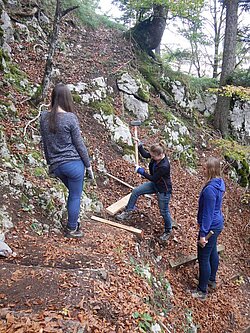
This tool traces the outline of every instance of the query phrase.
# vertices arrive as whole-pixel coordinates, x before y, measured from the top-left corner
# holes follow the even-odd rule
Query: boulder
[[[99,113],[94,115],[94,118],[98,120],[101,124],[105,125],[107,129],[111,132],[113,140],[118,143],[121,141],[122,142],[127,145],[132,146],[133,145],[132,141],[132,137],[129,128],[126,124],[122,122],[120,118],[114,115],[105,115],[102,110],[99,115]]]
[[[133,113],[136,117],[138,119],[142,121],[146,120],[148,118],[149,114],[148,108],[148,104],[136,98],[132,95],[127,95],[129,94],[124,93],[124,105],[127,110]]]
[[[250,102],[248,101],[249,102],[236,101],[230,115],[231,126],[233,133],[237,139],[245,143],[249,144],[250,142]]]

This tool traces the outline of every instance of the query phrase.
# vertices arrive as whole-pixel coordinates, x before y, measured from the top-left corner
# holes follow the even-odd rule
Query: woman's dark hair
[[[207,181],[209,181],[213,178],[220,177],[221,173],[221,171],[220,160],[214,157],[209,157],[206,163],[206,169],[207,177]]]
[[[58,107],[62,108],[64,111],[69,112],[74,112],[74,109],[72,96],[70,91],[68,87],[61,83],[55,86],[52,92],[51,97],[51,110],[49,120],[49,128],[51,132],[56,133],[57,125],[57,115]]]
[[[157,144],[155,144],[151,145],[149,151],[157,155],[166,154],[167,147],[165,142],[166,141],[162,140]]]

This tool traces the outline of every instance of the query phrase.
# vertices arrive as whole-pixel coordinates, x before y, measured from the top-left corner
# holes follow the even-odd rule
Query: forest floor
[[[0,333],[23,332],[80,332],[123,332],[130,333],[139,332],[139,326],[151,324],[152,320],[161,324],[165,332],[191,332],[193,322],[202,333],[241,333],[249,326],[250,272],[249,249],[249,232],[250,208],[243,201],[244,190],[230,180],[225,167],[224,174],[227,189],[224,201],[225,227],[218,242],[226,248],[221,255],[218,276],[218,287],[216,291],[210,291],[206,302],[193,299],[188,290],[196,285],[198,270],[197,261],[172,269],[168,260],[196,253],[197,226],[196,221],[198,195],[204,183],[204,162],[209,155],[219,156],[220,152],[210,143],[203,149],[197,140],[197,153],[199,157],[197,173],[192,173],[180,165],[169,152],[172,169],[173,194],[170,205],[171,214],[178,226],[173,235],[166,244],[160,243],[158,236],[163,232],[163,224],[159,214],[156,199],[141,198],[138,203],[138,211],[129,222],[130,225],[144,230],[144,237],[139,239],[131,233],[92,221],[89,216],[82,223],[84,237],[79,240],[70,240],[65,238],[62,233],[52,233],[39,235],[32,229],[30,215],[22,210],[19,202],[12,201],[6,202],[15,212],[14,228],[6,235],[6,242],[18,256],[1,259],[0,274]],[[106,29],[96,31],[80,30],[68,26],[63,29],[62,38],[70,42],[71,48],[57,54],[58,66],[63,73],[63,79],[69,83],[84,82],[97,76],[106,76],[112,82],[113,75],[120,67],[126,67],[133,54],[128,42],[120,35]],[[134,186],[144,181],[134,173],[133,166],[121,158],[121,154],[111,142],[107,131],[92,118],[93,110],[89,107],[82,107],[77,105],[77,112],[90,153],[94,154],[96,147],[100,150],[108,172]],[[13,58],[26,73],[30,81],[39,83],[42,77],[44,62],[44,55],[35,53],[32,44],[23,42],[21,51],[15,45]],[[86,191],[93,191],[105,208],[128,193],[129,189],[98,172],[93,161],[98,186],[86,185]],[[16,105],[21,122],[17,124],[1,120],[1,124],[11,132],[27,123],[29,106],[27,102],[21,102],[26,98],[12,87],[12,95],[16,97]],[[146,145],[159,138],[149,136],[147,128],[142,128],[140,135]],[[156,286],[154,282],[165,280],[169,281],[173,294],[168,294],[164,286]],[[118,115],[120,111],[121,101],[117,93],[114,103]],[[145,277],[145,266],[156,279],[150,281]],[[46,216],[37,208],[37,214],[46,220]],[[113,220],[102,211],[101,216]],[[82,49],[75,47],[82,44]]]

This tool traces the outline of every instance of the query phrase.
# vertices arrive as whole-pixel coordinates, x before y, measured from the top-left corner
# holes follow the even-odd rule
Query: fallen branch
[[[39,111],[37,116],[33,118],[29,121],[28,122],[25,127],[24,129],[24,133],[23,135],[25,138],[27,130],[27,129],[30,125],[32,123],[37,120],[40,116],[43,105],[44,106],[48,107],[50,105],[48,104],[49,105],[43,104],[42,103],[39,107]]]
[[[38,11],[38,7],[34,7],[32,10],[28,11],[24,12],[26,11],[21,11],[17,12],[17,11],[10,12],[8,13],[11,18],[12,18],[12,15],[22,17],[33,17]]]
[[[115,74],[116,73],[128,64],[133,60],[131,59],[127,61],[127,62],[116,68],[111,72],[111,74]]]
[[[136,234],[141,237],[143,237],[143,231],[140,229],[135,228],[130,226],[128,226],[111,221],[95,216],[91,216],[91,219],[96,221],[104,223],[112,226],[115,227],[129,231]]]
[[[68,14],[70,12],[80,7],[77,5],[75,6],[73,6],[63,11],[60,16],[61,16],[61,18]]]

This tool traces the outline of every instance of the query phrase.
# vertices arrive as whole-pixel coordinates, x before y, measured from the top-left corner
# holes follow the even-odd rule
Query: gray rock
[[[98,77],[94,79],[89,83],[79,82],[74,85],[75,84],[68,84],[68,88],[79,95],[81,99],[83,104],[89,104],[90,102],[97,101],[101,101],[101,100],[106,98],[108,93],[110,93],[109,94],[113,92],[113,88],[108,86],[104,77]]]
[[[140,87],[140,83],[139,85],[138,82],[129,75],[129,73],[125,73],[123,74],[122,74],[121,78],[117,80],[117,85],[119,89],[120,90],[130,95],[136,95]]]
[[[4,231],[5,231],[13,227],[12,219],[10,215],[8,214],[7,209],[5,206],[1,206],[3,207],[0,207],[0,228]]]
[[[19,173],[10,173],[10,178],[9,176],[10,182],[10,184],[15,186],[23,188],[22,187],[24,186],[25,178]]]
[[[18,35],[19,34],[23,35],[24,38],[25,36],[26,41],[29,42],[30,42],[31,38],[30,37],[30,32],[28,28],[25,24],[22,24],[18,22],[16,22],[15,25],[17,28]]]
[[[0,240],[0,256],[8,257],[9,256],[13,253],[12,249],[3,241]]]
[[[142,121],[146,120],[148,118],[149,114],[148,107],[148,103],[142,101],[136,98],[132,95],[127,95],[129,94],[124,93],[124,105],[127,110],[133,113],[136,117],[138,119]]]
[[[9,188],[10,182],[8,172],[4,171],[2,172],[1,170],[0,177],[0,188],[2,188],[6,186],[8,186]]]
[[[33,167],[39,166],[41,164],[30,154],[27,155],[28,164]]]
[[[114,115],[105,115],[102,110],[99,114],[95,114],[94,117],[96,119],[102,124],[111,132],[113,140],[116,142],[120,143],[120,141],[130,146],[134,145],[133,144],[132,141],[132,137],[128,126],[120,120],[120,118]]]
[[[233,130],[234,135],[241,141],[248,144],[250,143],[250,102],[248,101],[249,102],[236,101],[236,102],[230,114],[231,126]]]
[[[14,30],[12,25],[11,20],[7,12],[3,10],[1,16],[1,21],[3,22],[1,25],[1,27],[3,31],[3,39],[5,43],[9,44],[13,42],[14,42]]]
[[[26,147],[24,143],[19,143],[21,144],[15,144],[15,148],[19,151],[22,151],[26,149]]]
[[[4,133],[0,128],[0,158],[2,158],[8,160],[10,159],[10,153],[7,145],[6,138]]]

